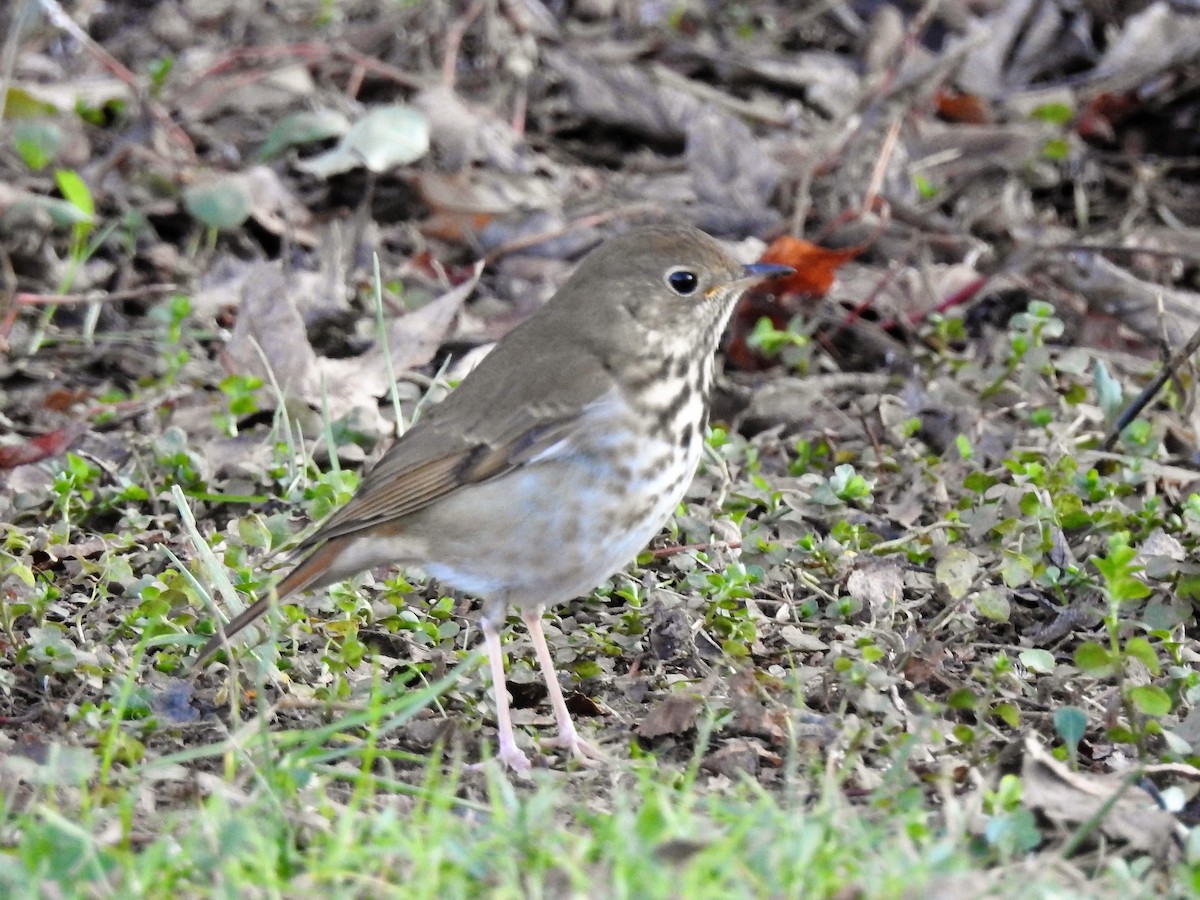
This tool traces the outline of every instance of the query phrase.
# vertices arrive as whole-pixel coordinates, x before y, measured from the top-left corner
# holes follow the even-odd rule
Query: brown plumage
[[[509,718],[498,629],[511,603],[520,607],[545,674],[560,732],[558,742],[585,761],[600,755],[577,735],[567,711],[540,624],[543,607],[589,592],[627,563],[664,524],[684,494],[699,460],[717,340],[737,298],[751,284],[790,270],[777,266],[741,266],[708,236],[692,228],[656,226],[631,231],[594,250],[543,308],[508,335],[465,380],[396,442],[363,480],[356,494],[297,549],[304,557],[277,586],[277,596],[323,587],[368,568],[389,563],[420,566],[433,577],[485,601],[482,624],[493,677],[501,760],[521,773],[531,765],[516,743]],[[202,649],[197,666],[269,607],[266,597],[253,604]]]

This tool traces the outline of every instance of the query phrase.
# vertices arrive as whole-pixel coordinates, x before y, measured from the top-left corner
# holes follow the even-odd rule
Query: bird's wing
[[[423,445],[433,441],[400,441],[385,455],[364,480],[355,496],[331,516],[318,531],[304,541],[297,549],[303,551],[327,540],[384,522],[400,519],[463,487],[501,475],[570,435],[578,415],[547,422],[542,418],[498,441],[445,438],[435,456]],[[426,432],[431,439],[435,432]]]
[[[584,420],[583,409],[600,398],[607,384],[586,369],[564,377],[575,383],[567,401],[552,404],[525,391],[520,377],[495,386],[484,371],[477,371],[398,440],[363,480],[354,496],[296,549],[301,553],[329,540],[408,515],[465,486],[495,478],[554,450],[570,439]]]

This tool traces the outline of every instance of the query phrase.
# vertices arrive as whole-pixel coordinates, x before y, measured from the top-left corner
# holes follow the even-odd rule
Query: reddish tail
[[[227,645],[228,641],[266,612],[275,598],[282,598],[309,587],[320,586],[321,579],[328,571],[343,549],[343,539],[334,539],[321,545],[292,569],[290,573],[265,597],[259,599],[228,623],[207,642],[191,665],[194,672],[218,650]]]

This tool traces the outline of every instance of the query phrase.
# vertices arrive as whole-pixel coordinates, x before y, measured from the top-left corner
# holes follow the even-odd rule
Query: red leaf
[[[21,444],[0,446],[0,468],[11,468],[40,461],[61,454],[86,430],[86,426],[76,424],[58,429],[52,432],[32,438]]]
[[[1101,93],[1092,98],[1075,121],[1075,129],[1081,138],[1111,143],[1116,139],[1116,127],[1120,122],[1139,109],[1142,104],[1135,95],[1127,94]]]
[[[821,247],[801,239],[784,236],[773,241],[763,254],[760,262],[786,264],[797,270],[793,275],[771,281],[767,286],[772,294],[800,294],[815,299],[823,298],[835,280],[837,269],[843,264],[861,254],[866,247],[860,246],[842,249],[830,249]]]
[[[992,121],[992,117],[983,99],[976,95],[948,90],[940,90],[934,100],[937,116],[946,121],[969,124],[987,124]]]
[[[865,245],[842,249],[823,248],[801,239],[784,236],[775,240],[762,255],[760,262],[785,264],[795,268],[795,274],[772,280],[748,292],[742,298],[734,315],[725,351],[727,360],[732,367],[747,370],[760,370],[773,364],[748,345],[747,338],[761,318],[768,318],[776,328],[783,329],[795,315],[824,297],[834,282],[838,267],[864,252]]]

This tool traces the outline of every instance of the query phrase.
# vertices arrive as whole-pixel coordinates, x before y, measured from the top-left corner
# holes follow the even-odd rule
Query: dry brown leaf
[[[7,469],[40,461],[61,455],[83,434],[88,430],[89,425],[85,423],[76,423],[20,442],[0,445],[0,469]]]
[[[899,565],[890,561],[869,562],[854,569],[849,575],[847,581],[847,592],[860,599],[873,610],[879,610],[896,604],[902,599],[904,583],[903,571]]]
[[[1120,323],[1142,336],[1155,341],[1163,332],[1174,347],[1181,347],[1200,324],[1200,293],[1151,283],[1141,279],[1095,252],[1075,251],[1064,264],[1053,267],[1052,271],[1068,288],[1082,294],[1095,311],[1117,318]]]
[[[527,174],[531,173],[541,158],[532,152],[520,134],[507,122],[482,106],[466,104],[449,85],[439,85],[423,90],[413,98],[413,104],[425,114],[429,122],[432,144],[437,152],[440,168],[459,172],[474,163],[482,163],[486,170]]]
[[[1165,0],[1159,0],[1124,21],[1118,38],[1112,41],[1088,77],[1092,80],[1102,82],[1106,90],[1117,91],[1136,88],[1163,72],[1182,64],[1194,62],[1200,52],[1200,18],[1193,11],[1177,10]]]
[[[780,637],[793,649],[808,652],[822,652],[829,649],[829,645],[814,633],[789,624],[782,626],[779,630]]]
[[[1107,837],[1127,843],[1139,851],[1161,854],[1170,851],[1182,829],[1175,816],[1159,807],[1147,793],[1135,785],[1128,786],[1125,777],[1114,775],[1102,776],[1072,771],[1048,753],[1033,735],[1025,738],[1021,771],[1024,789],[1023,802],[1053,821],[1072,829],[1087,823],[1107,808],[1097,827]]]
[[[464,302],[474,290],[484,265],[480,262],[474,267],[471,277],[421,308],[393,319],[387,325],[387,351],[390,356],[392,370],[398,373],[414,370],[430,362],[453,326]],[[353,358],[339,359],[321,358],[317,363],[320,374],[325,380],[332,404],[335,399],[349,407],[372,404],[372,400],[386,396],[389,386],[383,347],[377,343],[365,353]]]
[[[304,247],[315,247],[318,242],[316,235],[306,227],[312,220],[311,214],[274,170],[261,164],[250,169],[240,175],[251,201],[251,215],[258,224],[271,233],[288,239]]]
[[[704,703],[699,696],[692,694],[674,693],[662,700],[647,712],[637,727],[638,736],[645,739],[653,739],[662,736],[680,734],[693,728]]]
[[[705,756],[701,763],[702,769],[731,778],[736,778],[744,774],[757,775],[763,763],[773,767],[782,766],[782,757],[768,750],[758,741],[739,738],[733,738],[711,753]]]
[[[188,119],[214,119],[225,113],[239,113],[258,117],[273,113],[278,113],[302,100],[312,97],[317,89],[309,69],[305,63],[297,62],[257,72],[257,76],[249,80],[243,71],[206,79],[195,89],[182,94],[179,99],[181,114]],[[180,73],[181,80],[189,76],[185,73]]]
[[[721,236],[737,236],[764,233],[776,227],[782,219],[779,213],[768,206],[781,177],[780,167],[766,155],[750,130],[743,122],[708,105],[698,110],[687,120],[685,156],[698,202],[691,218],[700,228]]]
[[[304,398],[319,397],[320,383],[316,372],[317,356],[308,340],[304,322],[298,310],[296,299],[300,287],[294,277],[289,284],[278,264],[264,263],[255,267],[253,277],[246,278],[240,285],[240,303],[234,331],[224,350],[227,367],[234,372],[254,375],[269,383],[273,379],[284,395]]]
[[[683,137],[691,120],[701,108],[700,101],[685,92],[659,84],[643,70],[633,65],[603,66],[560,51],[552,51],[545,54],[546,62],[565,79],[577,115],[604,124],[622,127],[654,139],[676,142]]]

